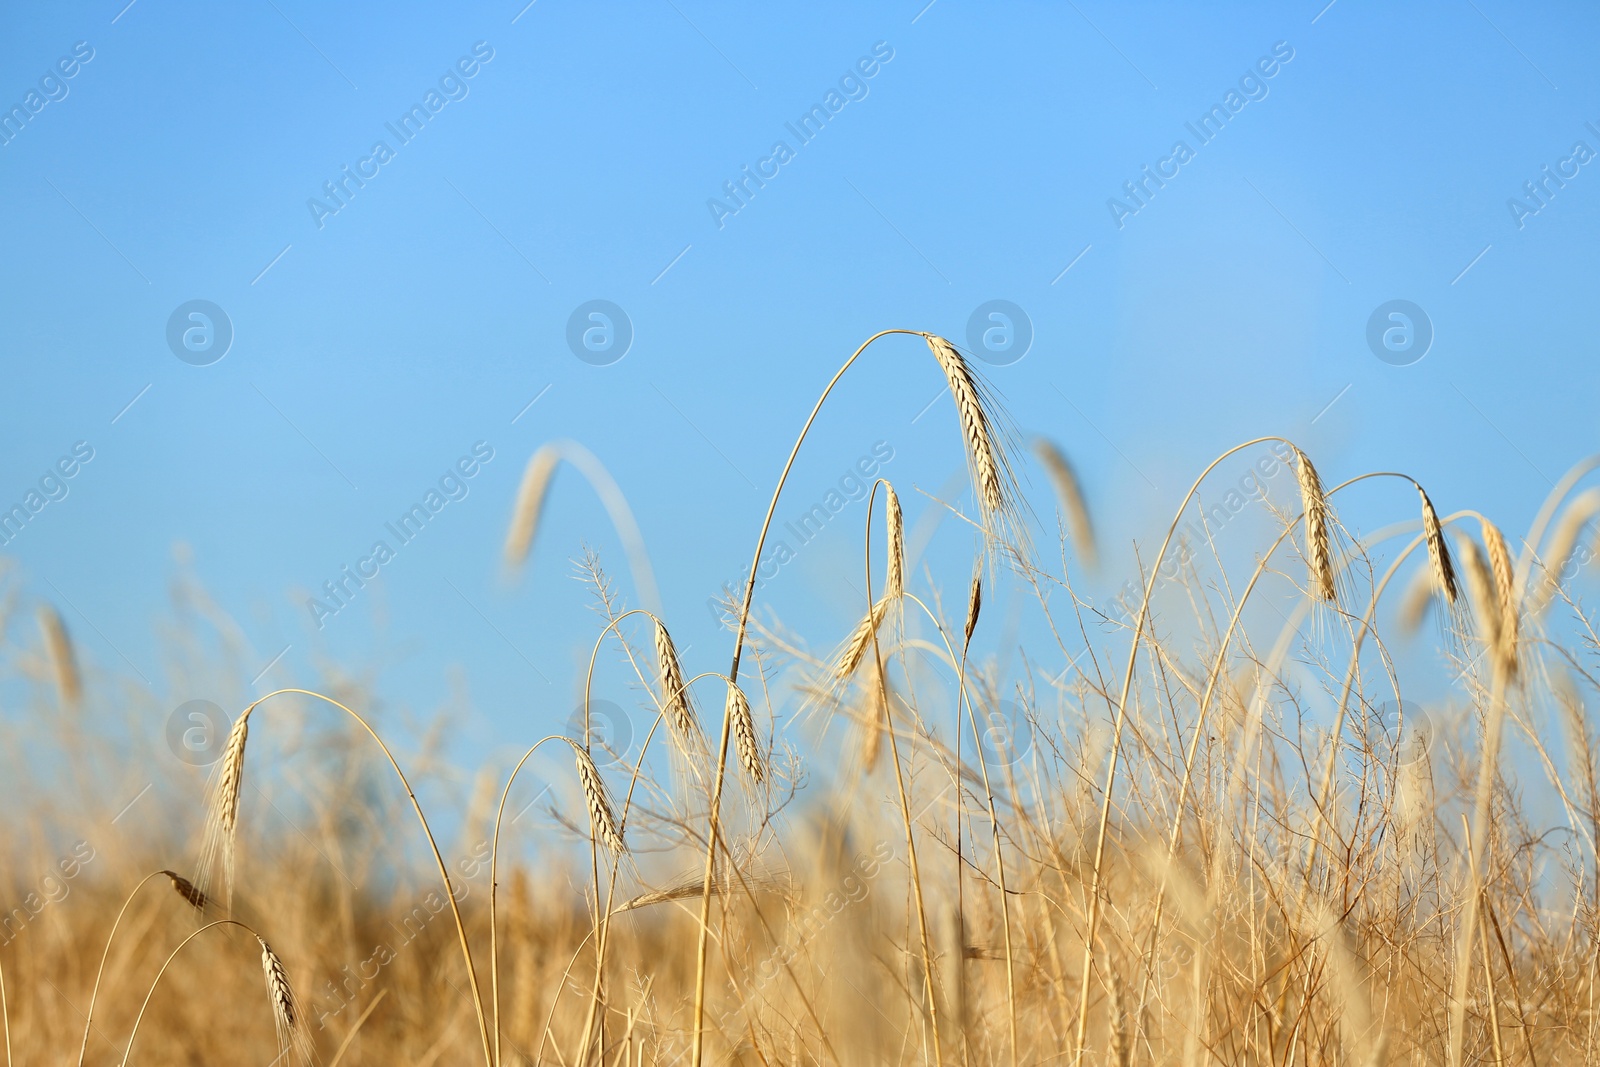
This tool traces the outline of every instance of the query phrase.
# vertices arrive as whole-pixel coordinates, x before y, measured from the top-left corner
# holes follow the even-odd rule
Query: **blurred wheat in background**
[[[1075,592],[1075,572],[1103,556],[1073,463],[1048,439],[1031,442],[1051,498],[1023,499],[1009,420],[960,350],[942,337],[910,333],[921,349],[904,373],[943,375],[970,470],[970,496],[927,501],[878,480],[863,527],[854,632],[801,635],[755,601],[755,571],[729,601],[731,663],[679,654],[626,500],[595,457],[569,441],[533,454],[507,529],[506,565],[529,558],[557,467],[571,462],[599,491],[628,548],[634,606],[593,553],[573,562],[596,606],[581,715],[573,734],[520,740],[521,759],[467,771],[432,759],[434,734],[392,753],[401,729],[357,672],[327,664],[322,686],[239,701],[208,775],[173,776],[148,737],[159,709],[146,691],[83,663],[59,614],[41,608],[37,645],[12,652],[33,703],[7,721],[12,813],[0,943],[7,1063],[83,1063],[664,1064],[1573,1064],[1595,1062],[1600,974],[1600,755],[1586,707],[1596,689],[1600,640],[1561,577],[1594,535],[1600,490],[1580,487],[1600,459],[1574,466],[1521,537],[1468,508],[1438,510],[1422,485],[1396,473],[1323,476],[1294,443],[1266,437],[1237,446],[1200,473],[1159,543],[1139,546],[1136,603],[1115,612]],[[1213,538],[1204,493],[1217,467],[1236,453],[1262,470],[1293,469],[1293,495],[1262,494],[1275,536],[1248,545],[1246,523]],[[172,636],[173,669],[243,693],[228,619],[181,581],[175,592],[190,624]],[[1454,678],[1452,698],[1417,716],[1386,636],[1395,617]],[[596,670],[624,670],[643,701],[634,745],[614,752],[598,733],[590,695]],[[970,571],[918,573],[911,507],[965,528],[975,549]],[[984,639],[996,585],[1030,596],[1048,645],[1021,649]],[[801,433],[784,479],[831,390],[871,344],[868,340],[830,382]],[[132,795],[148,831],[115,826]],[[804,713],[776,728],[775,706],[798,701]]]

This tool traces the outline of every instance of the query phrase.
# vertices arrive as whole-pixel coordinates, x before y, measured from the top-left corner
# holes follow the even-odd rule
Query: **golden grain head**
[[[307,1063],[311,1060],[309,1042],[303,1028],[303,1019],[283,962],[266,941],[257,935],[262,952],[262,966],[272,1007],[280,1052],[278,1057],[280,1061],[291,1055],[301,1062]]]
[[[1456,574],[1448,546],[1444,538],[1439,518],[1428,495],[1419,484],[1417,488],[1421,500],[1423,531],[1435,579],[1450,605],[1456,603],[1459,595]]]
[[[904,539],[903,518],[899,499],[892,486],[885,482],[885,516],[887,551],[887,560],[885,586],[885,597],[896,598],[904,591]]]
[[[198,912],[204,912],[209,903],[207,896],[188,879],[173,871],[164,869],[160,873],[167,877],[176,893]]]
[[[620,856],[625,850],[623,830],[618,821],[602,779],[589,753],[583,746],[572,741],[579,780],[584,794],[593,833],[614,855]]]
[[[203,851],[198,874],[199,890],[210,898],[209,887],[220,863],[224,906],[231,906],[234,872],[235,850],[249,716],[247,711],[233,724],[226,742],[224,753],[214,773],[208,801]]]
[[[59,699],[63,707],[74,708],[81,702],[82,686],[73,643],[60,614],[50,605],[41,605],[38,610],[38,621]]]
[[[1466,578],[1468,595],[1481,639],[1498,661],[1500,656],[1502,615],[1493,576],[1484,555],[1470,538],[1462,537],[1458,544],[1458,552]]]
[[[1440,590],[1435,569],[1430,566],[1416,569],[1402,594],[1396,618],[1402,631],[1408,636],[1414,636],[1420,629],[1429,607]]]
[[[1066,516],[1069,531],[1081,557],[1088,566],[1093,567],[1098,563],[1098,549],[1093,527],[1076,471],[1062,451],[1050,440],[1039,436],[1033,440],[1033,451],[1047,471]]]
[[[685,743],[697,733],[697,726],[690,703],[683,673],[672,639],[664,624],[656,620],[654,638],[658,672],[658,683],[661,687],[665,713],[678,738]]]
[[[1502,661],[1509,673],[1515,674],[1520,625],[1519,620],[1519,606],[1511,555],[1503,534],[1493,523],[1483,518],[1481,525],[1494,583],[1495,601],[1499,615],[1498,636]]]
[[[967,361],[950,341],[933,334],[923,334],[925,339],[945,376],[955,403],[975,489],[984,518],[985,527],[991,535],[999,535],[1004,527],[1013,526],[1016,490],[1006,453],[996,427],[996,414],[987,401],[984,388]]]
[[[981,608],[982,596],[981,574],[974,574],[969,594],[969,598],[964,626],[964,649],[969,646],[977,624]]]
[[[845,645],[836,663],[834,674],[842,681],[848,680],[859,665],[887,613],[889,602],[887,598],[880,598],[860,622]]]
[[[1542,615],[1554,598],[1583,531],[1600,512],[1600,488],[1591,488],[1574,498],[1563,511],[1547,544],[1544,560],[1544,576],[1530,597],[1529,614],[1535,617]]]
[[[1292,445],[1296,459],[1296,467],[1303,508],[1307,560],[1313,592],[1318,599],[1329,602],[1337,599],[1333,568],[1329,509],[1320,478],[1307,455]]]
[[[557,445],[547,444],[536,451],[527,464],[513,508],[513,513],[503,550],[506,562],[513,566],[521,565],[526,559],[536,535],[545,500],[561,457]]]
[[[765,765],[760,748],[751,708],[745,695],[737,684],[729,684],[726,713],[730,721],[740,762],[745,772],[754,783],[761,784],[765,779]]]

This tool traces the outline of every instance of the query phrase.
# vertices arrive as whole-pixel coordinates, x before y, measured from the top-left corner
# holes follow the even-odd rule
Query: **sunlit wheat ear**
[[[1075,470],[1060,449],[1051,441],[1041,437],[1034,440],[1032,448],[1049,475],[1065,512],[1071,536],[1085,564],[1092,567],[1097,563],[1098,549],[1090,517]]]
[[[282,961],[265,940],[257,936],[262,952],[262,965],[273,1010],[280,1052],[279,1061],[293,1053],[295,1059],[303,1063],[311,1063],[311,1052],[308,1038],[303,1028],[303,1018]]]
[[[995,418],[978,379],[963,356],[948,340],[931,334],[923,334],[947,379],[956,407],[975,487],[988,531],[995,535],[1010,523],[1013,517],[1015,489],[1008,462],[996,433]]]
[[[875,770],[882,747],[884,723],[884,697],[887,692],[887,679],[880,677],[882,673],[881,664],[874,663],[874,677],[863,696],[861,705],[864,716],[861,756],[865,774],[870,774]]]
[[[80,703],[82,688],[74,647],[59,613],[52,606],[42,605],[38,611],[38,622],[52,671],[59,699],[63,707],[74,708]]]
[[[726,713],[731,722],[741,765],[752,781],[758,784],[765,780],[765,767],[759,747],[755,724],[748,700],[737,684],[729,684]]]
[[[532,545],[549,488],[560,461],[560,453],[555,445],[545,445],[536,451],[527,464],[514,506],[513,514],[504,547],[504,556],[507,563],[516,567],[524,562]]]
[[[686,743],[695,735],[697,726],[689,702],[684,677],[674,644],[664,625],[658,620],[655,627],[655,647],[658,671],[658,681],[661,686],[667,717],[678,737]]]
[[[1403,592],[1397,614],[1400,629],[1408,636],[1414,635],[1420,628],[1433,599],[1440,592],[1435,569],[1430,566],[1417,568]]]
[[[1553,599],[1584,528],[1600,513],[1600,488],[1591,488],[1574,499],[1563,512],[1549,541],[1544,560],[1544,578],[1539,583],[1531,600],[1529,611],[1532,616],[1541,616]]]
[[[981,576],[975,574],[972,580],[966,617],[964,625],[964,649],[968,648],[976,627],[981,609],[982,593]]]
[[[208,804],[204,843],[199,871],[199,888],[201,892],[208,892],[216,864],[221,863],[224,908],[231,908],[236,836],[249,717],[246,711],[234,724],[228,736],[224,753],[213,779]]]
[[[904,535],[902,511],[897,495],[891,485],[885,482],[885,517],[887,548],[887,562],[885,586],[885,596],[891,599],[898,597],[904,591]]]
[[[1426,492],[1418,484],[1417,488],[1421,501],[1423,528],[1429,555],[1435,577],[1448,602],[1453,605],[1458,600],[1458,587],[1455,571],[1447,543],[1444,538],[1437,514]]]
[[[1499,615],[1498,637],[1501,646],[1498,651],[1509,674],[1516,674],[1517,648],[1519,637],[1519,615],[1511,557],[1505,538],[1494,524],[1482,519],[1482,532],[1494,580],[1495,598]]]
[[[1315,595],[1322,600],[1330,602],[1336,600],[1336,593],[1332,561],[1329,509],[1320,478],[1305,452],[1295,447],[1297,473],[1302,502],[1308,566]]]
[[[588,752],[581,745],[573,744],[578,774],[585,798],[593,833],[614,855],[620,856],[625,850],[623,835],[598,770]]]
[[[874,634],[881,624],[887,612],[888,604],[887,598],[882,598],[874,604],[872,608],[858,625],[840,655],[835,668],[835,674],[841,681],[848,680],[854,673],[871,643]]]
[[[1502,616],[1493,577],[1488,564],[1475,542],[1463,537],[1459,542],[1458,549],[1466,579],[1469,598],[1478,627],[1479,635],[1492,656],[1500,660],[1502,647],[1500,629]]]
[[[186,878],[173,871],[164,869],[160,872],[168,878],[175,892],[198,912],[204,912],[209,902],[207,896],[191,882]]]

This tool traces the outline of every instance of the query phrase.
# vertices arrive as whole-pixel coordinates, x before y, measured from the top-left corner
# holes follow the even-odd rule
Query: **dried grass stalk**
[[[886,482],[885,514],[887,549],[888,554],[885,587],[885,597],[897,598],[904,591],[904,539],[903,518],[900,503],[893,487]]]
[[[1049,475],[1065,512],[1071,536],[1084,562],[1092,568],[1098,560],[1098,549],[1090,517],[1075,470],[1061,450],[1051,441],[1041,437],[1034,440],[1032,448]]]
[[[262,965],[273,1010],[281,1061],[292,1053],[299,1062],[311,1063],[310,1044],[302,1025],[303,1021],[297,1001],[282,961],[266,941],[258,936],[257,938],[262,950]]]
[[[655,629],[655,648],[658,671],[658,681],[661,687],[665,710],[667,717],[678,737],[686,743],[697,734],[697,725],[689,702],[686,684],[674,643],[664,625],[657,619]]]
[[[1320,478],[1307,455],[1295,446],[1296,466],[1304,516],[1307,559],[1314,595],[1323,601],[1332,602],[1337,598],[1332,561],[1329,509]]]
[[[1440,588],[1450,604],[1456,603],[1458,598],[1458,584],[1451,556],[1436,512],[1427,493],[1418,484],[1417,488],[1421,501],[1423,528],[1433,572]]]
[[[760,750],[751,708],[745,695],[737,684],[729,684],[726,713],[731,722],[741,765],[752,781],[760,785],[765,779],[765,766]]]
[[[509,565],[518,566],[524,562],[535,538],[546,497],[560,460],[560,453],[556,446],[547,444],[536,451],[527,464],[514,505],[513,514],[504,547],[504,558]]]
[[[578,774],[585,797],[593,834],[615,855],[620,856],[625,850],[622,828],[619,824],[599,773],[589,753],[583,746],[573,743]]]
[[[38,622],[60,701],[64,708],[76,708],[81,701],[82,687],[74,647],[60,614],[51,605],[41,605],[38,611]]]

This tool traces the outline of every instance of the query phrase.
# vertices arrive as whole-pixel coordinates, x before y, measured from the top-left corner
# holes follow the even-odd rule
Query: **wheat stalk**
[[[234,873],[235,847],[249,715],[247,710],[233,724],[212,787],[208,803],[198,887],[202,893],[207,892],[217,861],[222,865],[224,907],[230,908]]]
[[[1440,588],[1444,593],[1448,602],[1454,605],[1458,598],[1458,586],[1455,572],[1447,544],[1443,536],[1440,522],[1431,500],[1419,483],[1416,487],[1421,499],[1423,528],[1433,572]]]
[[[687,745],[697,732],[697,726],[688,698],[686,683],[673,641],[663,623],[657,618],[655,628],[655,647],[658,671],[658,680],[662,690],[667,716],[678,737]]]
[[[256,935],[262,951],[262,965],[273,1010],[281,1061],[292,1051],[301,1062],[309,1063],[311,1058],[308,1040],[303,1030],[299,1007],[281,959],[264,939]]]
[[[513,566],[523,564],[535,537],[546,497],[560,460],[560,450],[554,445],[547,444],[536,451],[526,466],[513,509],[513,515],[504,546],[504,558]]]
[[[1320,478],[1307,455],[1296,446],[1294,450],[1298,480],[1302,501],[1307,552],[1307,562],[1315,594],[1319,599],[1331,602],[1337,598],[1332,563],[1329,508]]]
[[[1098,549],[1090,517],[1075,470],[1061,450],[1050,440],[1039,436],[1033,440],[1033,449],[1049,475],[1065,512],[1071,534],[1085,563],[1093,568],[1098,559]]]
[[[887,552],[885,598],[896,599],[904,590],[904,534],[902,510],[897,496],[892,486],[885,481],[885,509]]]
[[[745,695],[737,684],[729,684],[726,713],[730,718],[741,764],[752,781],[759,784],[765,780],[765,767],[759,747],[756,730],[750,706]]]
[[[615,855],[620,856],[625,850],[623,831],[618,822],[598,770],[587,750],[582,745],[569,741],[574,751],[578,774],[585,797],[593,833]]]
[[[59,700],[65,708],[74,708],[81,702],[82,686],[73,644],[59,613],[51,606],[42,604],[38,610],[38,622],[54,678]]]

